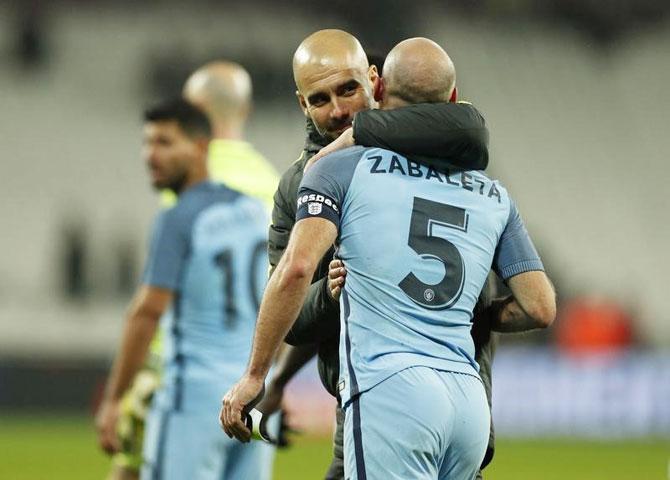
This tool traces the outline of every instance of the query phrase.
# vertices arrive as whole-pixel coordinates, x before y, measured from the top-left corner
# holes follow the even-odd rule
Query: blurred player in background
[[[280,179],[273,166],[244,139],[244,128],[252,106],[252,84],[248,73],[240,64],[224,61],[215,61],[207,64],[195,71],[186,81],[183,93],[184,98],[207,114],[212,128],[212,139],[209,145],[208,164],[210,178],[263,201],[270,212],[272,206],[272,196]],[[142,370],[138,373],[131,388],[124,396],[121,403],[121,412],[118,423],[119,451],[114,455],[110,480],[133,480],[139,477],[139,472],[142,461],[142,447],[146,414],[153,394],[160,384],[161,348],[161,336],[159,331],[152,342],[149,355]],[[162,202],[165,207],[171,207],[176,201],[176,195],[170,189],[162,190]]]
[[[508,282],[515,298],[510,302],[519,322],[539,326],[550,324],[555,314],[554,292],[514,205],[505,189],[478,172],[455,171],[443,174],[387,150],[358,148],[337,153],[321,161],[304,176],[299,193],[297,221],[289,246],[266,290],[255,336],[252,356],[245,375],[225,397],[222,418],[226,432],[244,440],[250,434],[240,419],[241,408],[258,395],[277,347],[297,316],[309,288],[310,278],[324,254],[338,238],[338,254],[348,267],[348,280],[341,299],[343,311],[340,345],[341,372],[340,391],[345,412],[345,476],[352,479],[474,479],[485,453],[489,428],[489,412],[485,391],[477,372],[471,329],[472,312],[491,266]],[[454,88],[453,63],[438,45],[426,39],[413,39],[396,45],[387,58],[388,80],[381,86],[383,107],[389,109],[414,103],[448,101]]]
[[[115,360],[97,421],[101,446],[107,451],[117,451],[119,446],[115,428],[120,400],[143,361],[160,318],[164,339],[164,368],[161,388],[155,395],[147,425],[141,478],[165,478],[227,479],[270,478],[273,448],[265,444],[241,445],[224,438],[210,420],[218,411],[222,383],[232,382],[243,368],[248,357],[255,318],[265,280],[267,218],[262,203],[208,179],[207,156],[211,135],[211,126],[205,114],[184,100],[175,100],[145,112],[144,153],[155,188],[172,190],[179,198],[175,206],[161,212],[156,222],[143,281],[132,303],[120,349]]]
[[[207,64],[194,72],[185,83],[183,94],[187,100],[197,106],[208,115],[213,129],[213,139],[210,144],[208,164],[211,178],[216,181],[223,181],[229,186],[246,194],[263,200],[271,212],[273,195],[279,181],[279,177],[274,167],[244,139],[244,127],[250,113],[252,104],[252,86],[250,76],[242,66],[232,62],[217,61]]]
[[[117,443],[111,448],[105,448],[108,452],[113,453],[111,469],[107,480],[139,480],[140,469],[142,462],[142,452],[146,419],[154,393],[160,386],[160,374],[162,370],[162,336],[159,331],[154,336],[150,344],[149,352],[141,369],[135,376],[130,387],[123,395],[119,404],[119,414],[116,427]],[[99,429],[103,426],[99,424]]]

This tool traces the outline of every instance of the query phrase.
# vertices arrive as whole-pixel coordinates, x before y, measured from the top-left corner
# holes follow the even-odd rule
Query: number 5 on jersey
[[[421,198],[414,198],[408,241],[408,245],[425,261],[438,261],[443,264],[445,271],[444,277],[436,284],[427,284],[421,281],[414,273],[410,272],[398,285],[409,298],[419,305],[432,310],[441,310],[449,308],[454,305],[462,293],[465,277],[465,268],[462,256],[456,246],[446,239],[434,235],[433,228],[436,224],[467,232],[469,216],[464,209],[450,205],[444,204]]]

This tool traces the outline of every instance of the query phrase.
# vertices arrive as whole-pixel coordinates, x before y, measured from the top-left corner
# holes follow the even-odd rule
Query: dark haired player
[[[161,388],[155,395],[147,423],[142,478],[181,479],[229,479],[270,478],[273,448],[265,444],[242,445],[222,437],[218,428],[211,420],[218,410],[221,387],[232,383],[243,370],[248,357],[258,304],[265,280],[267,219],[262,203],[207,179],[207,153],[212,134],[210,124],[205,114],[184,100],[173,100],[145,112],[143,155],[155,189],[171,189],[179,197],[176,205],[161,212],[156,221],[142,283],[132,301],[120,347],[111,372],[98,418],[99,441],[103,449],[112,452],[118,449],[115,426],[119,410],[119,401],[143,362],[160,318],[163,335],[165,363]]]

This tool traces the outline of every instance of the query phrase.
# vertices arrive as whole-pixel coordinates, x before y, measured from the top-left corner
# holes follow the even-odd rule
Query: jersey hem
[[[341,403],[343,409],[347,407],[354,399],[365,392],[370,390],[384,381],[401,372],[410,368],[419,367],[425,367],[440,371],[447,372],[470,375],[478,379],[483,385],[483,382],[480,376],[470,364],[463,364],[462,366],[457,364],[447,367],[443,366],[438,366],[430,362],[422,362],[420,363],[412,364],[391,372],[387,372],[374,378],[364,387],[361,386],[359,381],[357,392],[353,395],[342,396]]]

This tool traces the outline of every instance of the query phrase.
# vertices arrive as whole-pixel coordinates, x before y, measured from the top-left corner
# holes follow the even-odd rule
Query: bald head
[[[232,138],[240,136],[251,107],[251,100],[252,88],[250,76],[242,66],[233,62],[217,61],[205,65],[197,70],[187,79],[183,91],[183,95],[187,100],[207,113],[213,126],[215,137],[222,138]]]
[[[413,38],[400,42],[389,53],[384,64],[383,77],[386,89],[384,103],[394,100],[409,104],[424,103],[448,102],[450,98],[455,85],[455,69],[453,63],[447,53],[436,43],[426,38]]]
[[[330,29],[317,31],[309,36],[300,44],[293,57],[293,71],[297,89],[297,97],[304,114],[311,120],[319,133],[326,138],[335,139],[352,124],[354,115],[359,111],[376,107],[374,92],[379,79],[375,66],[369,66],[365,52],[356,38],[350,34],[341,30]]]
[[[328,72],[349,69],[354,69],[366,73],[369,67],[366,55],[359,41],[352,35],[344,31],[335,29],[327,29],[318,31],[310,35],[300,44],[293,57],[293,70],[294,78],[298,91],[302,91],[306,81],[315,75],[324,75]]]

